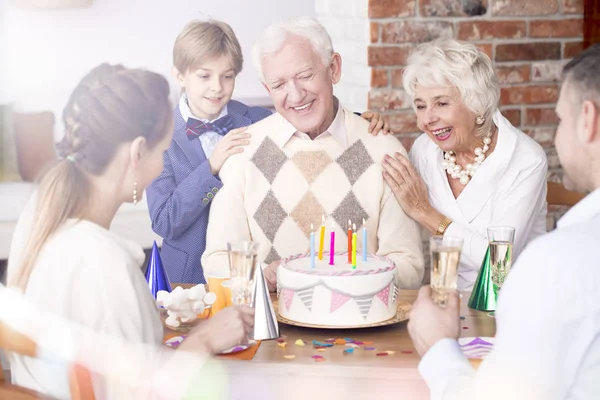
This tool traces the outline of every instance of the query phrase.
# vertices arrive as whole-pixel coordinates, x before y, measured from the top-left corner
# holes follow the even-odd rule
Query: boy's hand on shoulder
[[[231,155],[243,152],[243,147],[248,145],[250,142],[250,133],[246,132],[247,127],[239,127],[241,128],[234,129],[228,132],[218,143],[213,151],[212,155],[209,158],[211,173],[216,176],[220,171],[224,163]]]
[[[364,119],[370,122],[369,127],[367,131],[373,135],[377,135],[380,133],[386,135],[391,133],[389,125],[385,120],[382,114],[372,111],[364,111],[360,116]]]

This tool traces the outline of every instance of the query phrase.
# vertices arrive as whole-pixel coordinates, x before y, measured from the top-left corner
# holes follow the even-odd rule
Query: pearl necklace
[[[484,137],[483,140],[484,145],[483,148],[478,147],[474,149],[475,157],[475,162],[472,164],[467,164],[465,169],[463,170],[461,166],[457,164],[455,154],[453,151],[449,151],[444,154],[444,160],[442,164],[448,175],[455,179],[459,179],[460,183],[466,186],[470,180],[470,177],[473,177],[480,166],[485,159],[485,153],[489,150],[489,146],[491,142],[491,137]]]

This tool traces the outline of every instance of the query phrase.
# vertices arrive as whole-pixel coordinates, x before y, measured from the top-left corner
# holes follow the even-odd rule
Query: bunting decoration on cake
[[[393,293],[392,300],[393,302],[397,302],[398,294],[399,294],[399,290],[398,286],[396,286],[395,282],[392,283],[393,287]]]
[[[310,312],[312,310],[312,306],[314,287],[310,287],[310,288],[303,289],[296,292],[298,295],[300,299]]]
[[[369,295],[371,296],[363,296],[355,298],[355,300],[362,315],[364,319],[366,319],[370,310],[372,302],[372,301],[375,296]]]
[[[283,299],[284,304],[287,310],[290,310],[290,308],[292,304],[295,292],[289,289],[281,289],[281,294],[279,298]]]
[[[375,295],[388,307],[390,289],[390,285],[388,285],[378,293]]]
[[[341,293],[336,292],[332,292],[331,299],[331,303],[330,312],[333,312],[339,308],[343,305],[349,300],[351,299],[351,297]]]

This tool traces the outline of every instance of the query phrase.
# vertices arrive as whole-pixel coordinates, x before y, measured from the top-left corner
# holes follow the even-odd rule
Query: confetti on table
[[[388,353],[387,352],[383,352],[381,353],[377,353],[376,356],[388,356]]]
[[[312,358],[315,359],[322,359],[323,357],[319,355],[313,355]]]
[[[304,341],[300,339],[298,339],[297,341],[296,339],[295,345],[299,346],[301,347],[305,345]]]
[[[353,341],[353,343],[357,345],[362,345],[366,343],[359,341],[358,341]]]
[[[375,348],[373,347],[364,347],[364,350],[375,350]]]
[[[401,351],[401,354],[413,354],[413,352],[409,350],[405,350]]]
[[[350,338],[344,338],[344,339],[347,343],[351,343],[355,341],[354,340]]]
[[[385,351],[388,355],[392,355],[396,353],[395,351]]]
[[[461,320],[465,320],[466,317],[464,316],[460,316],[460,317]]]
[[[335,342],[336,345],[345,345],[346,343],[347,342],[343,339],[336,339]]]
[[[277,342],[277,346],[285,348],[287,344],[287,342]]]
[[[279,338],[278,339],[277,337],[276,342],[281,343],[286,342],[286,340],[281,337]]]
[[[284,355],[284,358],[289,359],[293,359],[297,356],[293,355]]]
[[[461,329],[466,330],[470,328],[466,326],[465,326]]]
[[[357,348],[361,347],[357,345],[358,344],[352,343],[348,343],[347,342],[346,347]]]
[[[354,348],[348,348],[343,351],[346,354],[350,354],[354,352]]]
[[[375,343],[371,341],[366,341],[362,343],[366,345],[371,345]]]
[[[335,338],[329,338],[324,340],[326,341],[324,342],[329,343],[333,343],[335,342]]]
[[[325,348],[317,348],[316,351],[323,352],[327,351],[326,350]]]

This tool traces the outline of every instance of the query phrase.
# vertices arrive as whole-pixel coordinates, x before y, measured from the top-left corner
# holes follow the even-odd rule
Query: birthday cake
[[[298,255],[283,259],[277,274],[278,313],[285,319],[307,324],[343,327],[356,327],[367,326],[394,318],[397,312],[398,289],[396,279],[396,266],[388,258],[369,255],[364,262],[359,254],[356,269],[349,264],[347,253],[336,253],[334,257],[334,265],[330,265],[330,255],[325,253],[322,261],[315,257],[315,264],[312,268],[309,255]]]

